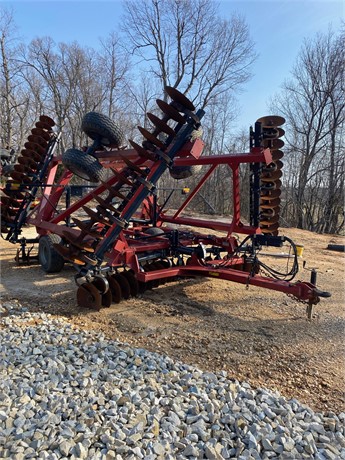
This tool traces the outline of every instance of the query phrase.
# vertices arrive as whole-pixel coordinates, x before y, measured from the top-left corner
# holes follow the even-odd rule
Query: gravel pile
[[[224,372],[210,373],[173,361],[167,357],[106,339],[101,334],[78,330],[66,321],[49,315],[24,312],[14,312],[0,321],[0,458],[19,460],[32,458],[55,459],[217,459],[345,459],[344,414],[318,414],[295,400],[287,400],[278,394],[264,389],[252,389],[249,384],[229,380]]]

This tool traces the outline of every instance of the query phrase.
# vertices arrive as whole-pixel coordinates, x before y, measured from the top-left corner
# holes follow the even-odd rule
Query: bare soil
[[[287,398],[296,398],[318,411],[339,413],[345,410],[344,397],[345,355],[344,342],[345,322],[344,253],[326,250],[328,243],[345,244],[345,237],[322,235],[296,229],[283,229],[282,233],[293,239],[296,244],[304,245],[304,252],[299,262],[306,261],[306,269],[301,268],[296,280],[310,281],[310,268],[317,268],[319,288],[332,292],[332,298],[322,300],[315,308],[312,321],[306,320],[305,305],[279,292],[213,279],[204,278],[183,280],[167,283],[137,298],[133,298],[97,312],[79,309],[76,303],[76,287],[74,283],[74,269],[67,265],[61,273],[48,275],[38,265],[16,266],[14,259],[17,247],[5,241],[1,241],[1,292],[4,305],[18,303],[32,311],[40,311],[67,317],[70,322],[82,328],[102,331],[110,338],[169,355],[173,358],[209,371],[226,370],[230,378],[247,381],[254,387],[264,387],[278,391]],[[35,236],[35,231],[32,227],[24,230],[24,236]]]

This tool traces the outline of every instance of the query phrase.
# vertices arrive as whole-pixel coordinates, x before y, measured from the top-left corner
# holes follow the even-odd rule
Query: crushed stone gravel
[[[35,458],[51,460],[60,459],[168,459],[219,459],[235,458],[240,460],[255,459],[345,459],[344,413],[317,413],[295,399],[287,400],[278,393],[261,388],[255,390],[247,383],[228,379],[225,371],[212,373],[175,361],[166,356],[105,338],[102,334],[78,329],[66,320],[47,314],[12,310],[0,320],[0,459],[21,460]]]

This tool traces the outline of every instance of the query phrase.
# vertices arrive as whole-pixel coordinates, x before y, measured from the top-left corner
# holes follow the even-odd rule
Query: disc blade
[[[169,104],[162,100],[158,99],[156,101],[158,105],[162,112],[166,114],[168,117],[172,119],[178,123],[182,124],[186,123],[186,119],[173,107]]]
[[[272,182],[277,180],[281,178],[282,176],[282,171],[280,170],[275,170],[277,171],[270,172],[263,175],[261,175],[260,180],[263,182]]]
[[[274,150],[282,148],[285,144],[281,139],[264,139],[262,142],[262,146],[265,148],[269,148],[272,150]]]
[[[126,278],[129,284],[130,288],[130,292],[132,297],[136,297],[137,296],[139,292],[139,288],[137,279],[134,274],[130,271],[123,271],[121,274]]]
[[[131,161],[123,155],[120,154],[121,159],[125,162],[128,167],[128,168],[132,170],[138,174],[143,177],[146,177],[147,175],[144,171]]]
[[[43,121],[39,121],[35,123],[35,125],[37,128],[47,130],[48,132],[51,131],[51,126],[48,124],[43,122]]]
[[[77,296],[78,306],[83,308],[87,308],[99,311],[101,309],[102,301],[101,295],[96,287],[91,283],[85,283],[78,287]]]
[[[135,142],[131,140],[129,140],[129,141],[132,146],[138,153],[140,157],[147,159],[151,161],[156,161],[156,156]]]
[[[258,119],[255,121],[262,123],[263,126],[266,127],[276,126],[280,126],[284,124],[286,120],[283,117],[275,115],[268,115],[270,116],[265,116]]]
[[[114,304],[120,303],[122,297],[122,293],[121,288],[119,284],[114,278],[112,275],[108,275],[107,280],[108,278],[109,287],[112,297],[112,303],[116,303]]]
[[[150,120],[155,126],[157,128],[161,131],[170,136],[175,136],[176,133],[175,132],[167,123],[151,113],[147,113],[147,115]]]
[[[13,171],[10,173],[10,177],[11,177],[15,180],[21,183],[24,182],[22,183],[30,184],[32,181],[32,179],[25,174],[21,172]]]
[[[29,150],[36,152],[42,156],[45,152],[45,150],[41,145],[31,142],[26,142],[24,145],[25,148]]]
[[[273,161],[277,161],[282,159],[284,155],[284,153],[280,150],[273,150],[272,152],[271,150],[272,159]]]
[[[51,127],[55,126],[55,123],[53,119],[45,115],[41,115],[39,119],[41,121],[47,124]]]
[[[267,200],[260,203],[260,208],[264,209],[268,209],[273,208],[280,205],[281,201],[280,198],[276,198],[276,199]]]
[[[171,99],[179,104],[183,106],[187,109],[191,111],[195,111],[195,107],[193,103],[183,94],[175,88],[166,85],[165,90]]]
[[[49,142],[51,136],[50,135],[48,132],[41,128],[35,127],[37,128],[33,128],[31,131],[33,135],[38,136],[42,138],[47,142]]]
[[[267,231],[271,232],[277,230],[279,227],[279,223],[277,222],[278,223],[273,223],[269,225],[262,225],[262,227],[260,223],[260,227],[261,231],[265,233]]]
[[[142,135],[151,143],[159,148],[163,150],[166,148],[165,144],[162,142],[155,136],[147,130],[145,128],[138,126],[138,128]]]
[[[17,163],[24,165],[29,166],[33,169],[36,170],[37,168],[37,162],[31,158],[30,157],[20,156],[17,161],[19,162]]]
[[[56,243],[54,243],[53,246],[56,251],[57,252],[65,259],[70,262],[77,265],[81,265],[81,266],[85,265],[85,261],[80,258],[76,255],[73,254],[70,249],[66,247]]]
[[[279,214],[277,215],[273,215],[275,216],[268,217],[264,220],[260,220],[260,227],[264,226],[265,227],[269,227],[277,223],[278,223],[279,219]]]
[[[273,190],[262,192],[261,193],[261,200],[263,201],[267,200],[271,200],[275,198],[279,198],[281,194],[281,190],[279,189],[275,190]]]
[[[130,297],[131,293],[130,286],[128,280],[122,274],[119,273],[112,275],[112,277],[115,281],[117,281],[120,286],[121,290],[121,294],[123,298],[127,300]]]
[[[65,239],[71,244],[75,247],[76,247],[82,250],[90,253],[94,253],[94,249],[88,244],[77,237],[77,238],[69,232],[67,231],[63,231],[62,234],[64,238]]]
[[[43,148],[47,148],[47,142],[43,137],[31,134],[31,135],[28,136],[28,141],[34,143],[41,145]]]
[[[31,159],[32,159],[37,162],[41,162],[42,158],[42,154],[39,153],[33,150],[29,149],[23,149],[21,152],[21,154],[23,157],[27,157]]]

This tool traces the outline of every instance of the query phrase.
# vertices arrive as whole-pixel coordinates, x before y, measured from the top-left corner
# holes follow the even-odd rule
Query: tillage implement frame
[[[33,129],[2,192],[1,201],[1,232],[8,241],[21,244],[16,257],[18,263],[29,262],[33,257],[28,246],[38,243],[38,259],[47,273],[59,272],[67,261],[76,268],[77,299],[79,306],[98,310],[178,278],[211,277],[283,292],[307,304],[308,318],[312,313],[312,306],[331,294],[317,289],[315,271],[310,282],[292,282],[298,271],[296,246],[288,237],[278,235],[281,190],[283,131],[281,127],[285,120],[280,116],[260,117],[250,131],[250,152],[202,156],[204,144],[200,136],[203,110],[196,110],[192,102],[174,88],[168,86],[165,91],[171,102],[156,100],[162,116],[147,113],[152,126],[151,131],[138,127],[144,139],[141,145],[129,140],[132,148],[123,147],[123,134],[110,118],[96,112],[87,113],[82,122],[82,129],[93,141],[92,145],[82,150],[69,149],[61,155],[56,154],[61,134],[54,131],[54,121],[43,114]],[[229,192],[233,207],[232,219],[228,222],[183,216],[184,211],[217,169],[225,164],[229,171]],[[168,213],[158,200],[158,181],[166,170],[177,179],[186,178],[202,165],[206,171],[197,184],[185,198],[179,209],[173,213]],[[258,254],[261,248],[269,246],[280,247],[287,242],[290,246],[293,262],[289,273],[279,273],[260,261]],[[241,221],[240,179],[240,165],[249,164],[248,199],[250,203],[249,225]],[[70,195],[71,181],[74,175],[96,184],[85,195],[72,203]],[[37,230],[38,238],[28,239],[21,236],[24,225],[34,225]],[[217,234],[205,234],[205,229],[214,230]],[[245,235],[241,243],[237,234]]]

